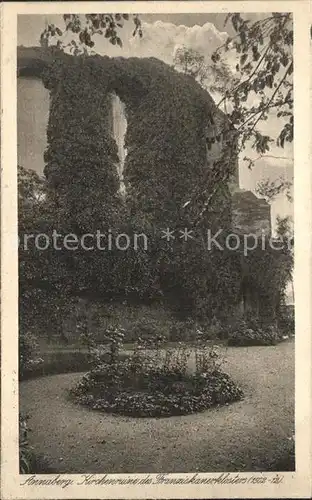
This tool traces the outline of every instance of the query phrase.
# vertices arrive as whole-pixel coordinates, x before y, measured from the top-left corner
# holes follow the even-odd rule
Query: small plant
[[[90,331],[87,324],[87,318],[83,315],[82,315],[77,318],[77,329],[79,337],[79,340],[82,346],[86,347],[89,353],[93,350],[92,349],[96,346],[94,339],[94,337]]]
[[[108,347],[110,358],[110,362],[111,364],[115,364],[118,360],[120,352],[120,350],[123,344],[124,340],[124,335],[125,337],[124,330],[121,328],[110,328],[106,330],[105,338],[108,343]]]
[[[211,339],[207,344],[207,334],[199,327],[196,332],[195,357],[195,370],[197,374],[205,373],[210,374],[215,372],[219,369],[222,364],[219,351],[217,345]],[[220,331],[218,325],[218,332]]]
[[[196,324],[193,320],[189,319],[184,321],[180,321],[176,320],[169,328],[169,333],[168,337],[171,342],[187,342],[195,340],[196,332]]]

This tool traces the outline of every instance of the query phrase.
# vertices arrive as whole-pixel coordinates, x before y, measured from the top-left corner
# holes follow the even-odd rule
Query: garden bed
[[[96,410],[101,410],[108,413],[116,413],[133,417],[167,417],[188,414],[203,411],[213,406],[227,404],[242,399],[243,392],[228,375],[218,369],[210,373],[190,374],[162,370],[137,373],[131,377],[128,371],[120,364],[113,366],[103,364],[86,374],[70,393],[75,401]],[[114,376],[118,374],[118,382],[113,383]]]

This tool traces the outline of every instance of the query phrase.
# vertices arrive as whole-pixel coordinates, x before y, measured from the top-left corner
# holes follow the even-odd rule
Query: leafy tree
[[[293,138],[293,55],[292,51],[293,41],[293,26],[291,13],[274,13],[253,23],[243,18],[239,13],[227,15],[226,23],[231,20],[236,36],[232,38],[229,37],[223,46],[216,50],[212,57],[213,62],[217,65],[228,51],[234,50],[238,57],[236,68],[239,78],[239,83],[226,93],[217,106],[223,105],[226,113],[227,105],[231,108],[227,114],[230,120],[240,133],[241,149],[245,146],[246,142],[252,140],[254,149],[261,154],[266,153],[274,139],[262,134],[256,126],[262,121],[267,120],[269,113],[276,112],[278,118],[285,118],[287,123],[283,123],[281,130],[276,138],[277,145],[284,147],[285,142],[292,142]]]
[[[287,238],[289,239],[294,237],[293,222],[292,218],[290,216],[280,217],[282,216],[277,216],[277,222],[276,220],[277,225],[276,232],[277,236],[283,238]]]
[[[293,183],[282,176],[281,175],[278,179],[272,180],[268,178],[262,180],[257,183],[256,189],[256,193],[260,196],[265,198],[268,202],[272,202],[281,194],[285,193],[288,201],[292,201],[291,189],[293,185]]]
[[[25,358],[28,363],[31,353],[28,349],[33,345],[33,336],[50,336],[56,333],[62,334],[61,321],[61,311],[69,301],[65,294],[67,288],[61,285],[68,279],[67,269],[62,260],[63,255],[50,248],[41,251],[35,243],[35,237],[42,235],[50,236],[53,228],[57,228],[58,213],[50,198],[46,179],[38,175],[35,171],[18,166],[18,208],[19,212],[18,222],[19,244],[19,322],[20,344],[20,361]]]
[[[290,216],[283,217],[277,216],[276,232],[277,238],[278,238],[287,244],[289,251],[290,266],[286,270],[287,281],[290,285],[292,294],[292,300],[295,296],[294,287],[293,273],[294,261],[294,232],[293,221]],[[285,304],[285,295],[286,288],[285,286],[283,300],[281,304],[281,311],[282,319],[285,314],[285,311],[283,307]],[[294,323],[291,328],[294,330]]]
[[[65,25],[65,30],[63,31],[54,24],[48,24],[40,37],[40,42],[43,47],[54,46],[62,50],[67,49],[74,55],[85,54],[89,54],[95,44],[94,39],[95,35],[103,36],[113,45],[117,45],[122,47],[122,40],[120,36],[120,32],[124,25],[124,21],[129,21],[131,16],[134,24],[133,36],[138,34],[141,38],[143,35],[141,20],[137,14],[130,15],[128,14],[109,14],[87,14],[83,15],[75,14],[64,14],[63,17]],[[73,39],[68,42],[66,39],[66,33],[72,33]]]
[[[268,203],[272,203],[276,198],[278,196],[285,193],[288,201],[292,202],[292,196],[291,192],[293,183],[281,176],[273,181],[268,178],[260,181],[256,187],[256,194],[266,199]],[[287,245],[293,260],[293,241],[294,235],[293,226],[293,222],[290,216],[282,217],[278,215],[276,219],[276,226],[275,233],[277,238],[282,240]],[[289,279],[292,284],[292,266],[289,272]]]
[[[18,198],[20,203],[25,203],[33,208],[44,200],[46,191],[45,179],[39,176],[35,171],[26,169],[22,166],[18,166]]]
[[[228,37],[225,43],[216,50],[211,58],[214,65],[214,70],[222,72],[226,65],[229,54],[234,55],[237,61],[235,74],[229,79],[230,87],[224,84],[222,97],[217,104],[227,117],[227,121],[230,125],[219,134],[222,139],[224,151],[221,158],[215,161],[213,189],[207,196],[204,209],[200,211],[200,218],[208,210],[216,194],[229,177],[229,170],[225,166],[249,146],[260,155],[256,160],[247,156],[243,157],[250,169],[255,165],[255,161],[266,156],[270,150],[273,143],[282,148],[293,141],[293,57],[292,49],[293,37],[292,13],[272,13],[254,22],[244,19],[240,13],[232,13],[227,16],[225,24],[231,22],[236,34],[232,37]],[[178,66],[188,74],[194,76],[203,84],[204,64],[203,58],[187,49],[177,54]],[[260,126],[268,119],[269,115],[275,114],[281,123],[281,127],[275,138],[261,132]],[[195,203],[197,198],[194,193],[190,193],[189,201]],[[212,132],[216,125],[212,122],[211,126]]]
[[[220,93],[223,95],[226,88],[230,86],[233,82],[235,77],[233,75],[227,63],[221,60],[218,65],[212,64],[207,64],[205,60],[205,56],[190,47],[182,46],[177,49],[174,56],[173,66],[177,71],[181,71],[197,80],[200,85],[210,92]]]

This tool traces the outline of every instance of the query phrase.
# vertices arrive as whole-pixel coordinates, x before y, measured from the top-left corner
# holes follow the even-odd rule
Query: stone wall
[[[255,194],[250,191],[239,190],[232,195],[232,222],[233,230],[240,234],[246,234],[250,233],[258,235],[264,234],[269,235],[271,234],[271,220],[270,205],[263,199],[258,198]]]
[[[47,145],[46,131],[48,122],[50,101],[49,92],[44,86],[41,79],[30,77],[19,77],[17,80],[17,142],[18,164],[28,169],[35,170],[38,174],[43,174],[44,164],[44,160],[43,155]]]

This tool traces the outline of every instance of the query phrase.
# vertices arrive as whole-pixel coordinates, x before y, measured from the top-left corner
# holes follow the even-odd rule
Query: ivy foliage
[[[127,121],[126,147],[128,151],[124,172],[124,180],[129,192],[138,201],[145,213],[150,213],[154,223],[162,217],[171,221],[173,217],[177,220],[184,214],[183,205],[192,191],[200,184],[204,184],[208,191],[211,182],[207,160],[206,128],[214,125],[216,107],[211,97],[193,79],[178,73],[160,61],[152,59],[93,57],[72,57],[59,54],[59,58],[46,73],[45,84],[51,91],[52,101],[48,132],[48,143],[46,176],[57,184],[59,172],[57,163],[62,165],[62,186],[67,186],[75,178],[67,160],[76,164],[75,177],[79,175],[81,158],[88,156],[92,161],[94,176],[105,188],[111,197],[117,192],[116,176],[117,150],[112,137],[109,119],[109,94],[115,91],[126,105]],[[224,167],[226,177],[233,169],[233,163]],[[75,152],[68,149],[72,141],[75,134]],[[203,200],[197,199],[197,211],[201,208]],[[108,164],[96,163],[99,157]],[[66,167],[61,155],[66,159]],[[222,184],[226,192],[226,183]],[[67,151],[63,150],[66,142]]]
[[[267,287],[274,269],[278,269],[271,257],[263,257],[263,264],[271,273],[266,282],[260,283],[263,269],[244,261],[241,252],[207,251],[204,245],[205,227],[230,229],[230,201],[227,182],[236,165],[236,158],[225,140],[218,161],[211,161],[206,139],[207,130],[217,129],[217,121],[221,118],[225,131],[226,119],[217,109],[208,93],[189,76],[180,74],[156,59],[129,59],[89,56],[74,57],[60,52],[45,72],[44,81],[52,96],[48,128],[48,146],[45,156],[45,182],[20,169],[20,231],[51,234],[55,228],[62,235],[72,233],[78,236],[99,230],[105,234],[110,227],[114,234],[145,233],[149,243],[148,248],[105,251],[94,248],[90,253],[82,249],[71,252],[65,249],[56,252],[51,246],[48,251],[20,251],[21,297],[29,285],[41,289],[52,288],[66,299],[67,295],[93,294],[107,300],[122,300],[130,296],[138,300],[162,300],[185,313],[199,317],[224,316],[240,302],[242,285],[254,272],[257,276],[252,282],[262,294],[268,296]],[[117,165],[118,161],[117,147],[113,138],[110,111],[110,94],[117,93],[125,104],[128,124],[126,138],[127,155],[124,172],[127,195],[123,200],[118,191]],[[196,226],[200,242],[176,242],[175,249],[159,236],[164,224],[176,230]],[[272,285],[275,300],[285,283],[284,273],[276,271],[276,280]],[[40,202],[34,194],[42,189],[45,193]],[[196,203],[188,204],[191,196]],[[237,144],[232,138],[232,149]],[[271,259],[268,266],[265,258]]]
[[[209,192],[211,180],[209,175],[205,131],[206,124],[214,122],[215,107],[211,98],[193,79],[180,74],[156,59],[110,59],[106,57],[74,57],[60,54],[45,74],[44,82],[51,92],[51,108],[48,130],[48,148],[45,155],[46,166],[45,170],[50,198],[54,204],[62,230],[79,234],[112,228],[118,233],[145,233],[150,243],[148,251],[128,249],[124,252],[110,252],[109,255],[95,249],[93,253],[79,252],[66,258],[69,268],[83,279],[78,288],[97,289],[108,294],[134,293],[140,297],[158,294],[163,259],[172,260],[171,252],[155,234],[164,225],[184,228],[197,213],[186,212],[183,206],[191,190],[204,183]],[[112,136],[112,126],[110,112],[110,94],[117,93],[126,105],[128,123],[126,139],[127,156],[124,171],[124,179],[127,189],[127,200],[120,200],[116,165],[118,161],[117,148]],[[211,221],[225,221],[229,226],[229,193],[225,184],[213,211],[209,214]],[[203,269],[208,257],[198,253]],[[222,198],[225,211],[217,211]],[[198,200],[197,210],[203,205],[204,197]]]

